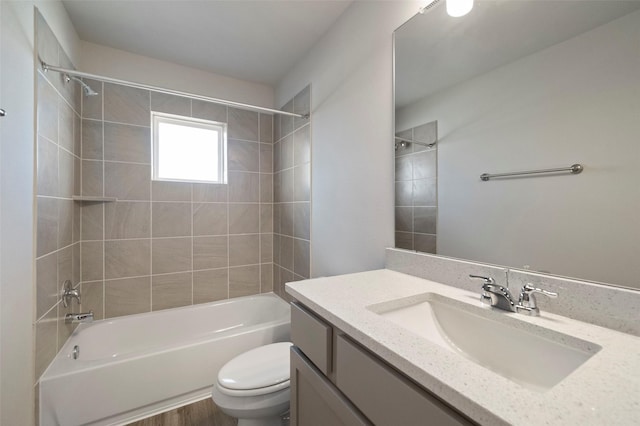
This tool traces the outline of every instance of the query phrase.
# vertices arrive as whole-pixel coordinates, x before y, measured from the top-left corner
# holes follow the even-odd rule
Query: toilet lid
[[[218,374],[218,384],[225,388],[235,390],[250,390],[272,386],[289,380],[290,376],[290,358],[289,349],[293,344],[289,342],[281,342],[258,347],[248,351],[232,359],[222,367]]]

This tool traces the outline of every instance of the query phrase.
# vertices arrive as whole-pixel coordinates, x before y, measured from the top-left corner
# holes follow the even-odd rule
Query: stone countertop
[[[288,293],[384,360],[476,422],[485,425],[637,425],[640,420],[640,338],[605,328],[544,312],[539,318],[499,311],[509,322],[522,321],[523,328],[538,326],[596,344],[603,348],[559,383],[545,391],[537,391],[522,386],[475,363],[459,354],[447,350],[367,309],[371,305],[429,293],[434,293],[462,302],[496,311],[481,304],[479,294],[389,270],[384,269],[374,271],[288,283],[285,288]]]

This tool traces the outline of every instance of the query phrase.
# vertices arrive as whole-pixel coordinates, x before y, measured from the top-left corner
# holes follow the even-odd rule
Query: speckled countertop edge
[[[570,425],[637,424],[640,414],[640,338],[612,330],[544,312],[538,318],[508,313],[504,314],[530,325],[539,326],[599,345],[603,348],[561,382],[545,392],[532,391],[488,370],[457,354],[450,352],[375,314],[367,306],[405,297],[431,292],[477,306],[481,306],[476,293],[389,270],[379,270],[360,273],[288,283],[286,287],[288,293],[386,361],[478,423],[490,425],[508,424],[521,425]]]

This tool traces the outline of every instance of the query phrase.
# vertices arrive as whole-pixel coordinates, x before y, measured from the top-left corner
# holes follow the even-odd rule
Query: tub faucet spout
[[[66,324],[75,323],[83,323],[92,322],[94,318],[94,316],[93,311],[90,311],[86,313],[69,313],[65,315],[65,322]]]

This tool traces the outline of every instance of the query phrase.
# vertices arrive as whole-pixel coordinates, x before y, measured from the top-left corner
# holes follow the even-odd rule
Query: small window
[[[226,123],[217,122],[161,113],[151,111],[152,124],[153,156],[152,180],[221,183],[226,183],[227,179],[226,166]]]

